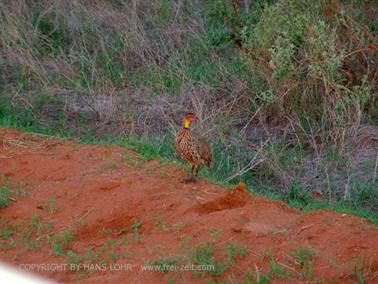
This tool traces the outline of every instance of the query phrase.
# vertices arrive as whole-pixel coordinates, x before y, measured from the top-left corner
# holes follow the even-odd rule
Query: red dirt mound
[[[242,207],[251,202],[252,198],[250,194],[245,191],[245,184],[238,184],[234,189],[227,191],[224,195],[213,200],[202,204],[196,205],[192,210],[201,214],[207,214],[212,212],[231,209],[238,208]]]
[[[232,189],[226,189],[203,180],[195,184],[184,184],[180,182],[185,175],[184,171],[157,161],[146,162],[133,152],[121,147],[82,145],[70,141],[22,133],[17,131],[2,129],[0,133],[0,169],[2,192],[10,191],[8,201],[6,192],[0,195],[3,208],[0,209],[0,259],[12,264],[63,283],[217,283],[223,281],[229,283],[267,283],[271,280],[276,283],[357,283],[358,279],[364,279],[366,283],[378,283],[378,230],[367,221],[356,217],[329,211],[320,211],[305,213],[288,208],[285,204],[249,194],[242,184]]]

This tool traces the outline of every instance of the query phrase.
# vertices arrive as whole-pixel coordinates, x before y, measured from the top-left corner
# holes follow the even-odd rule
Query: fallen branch
[[[310,225],[304,226],[299,229],[295,235],[298,235],[302,232],[314,226],[316,224],[312,224]]]

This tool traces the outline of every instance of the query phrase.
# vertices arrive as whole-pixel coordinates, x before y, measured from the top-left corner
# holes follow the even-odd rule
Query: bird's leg
[[[196,171],[195,178],[199,177],[198,176],[198,174],[200,166],[199,165],[196,167]]]
[[[193,180],[194,176],[194,171],[195,165],[192,165],[191,170],[191,174],[189,178],[190,181]]]
[[[196,180],[194,176],[194,171],[195,165],[192,165],[191,170],[191,175],[187,178],[183,180],[184,183],[188,183],[195,182]]]
[[[183,183],[192,183],[196,182],[198,176],[199,166],[197,166],[193,165],[192,168],[191,172],[191,176],[183,181],[185,182]],[[194,174],[194,170],[195,168],[195,172]]]

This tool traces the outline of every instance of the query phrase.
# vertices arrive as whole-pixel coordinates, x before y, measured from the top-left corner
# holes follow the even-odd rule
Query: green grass
[[[50,199],[48,210],[50,215],[54,214],[54,212],[55,214],[57,210],[56,205],[56,199],[53,195]]]
[[[226,246],[225,251],[222,255],[222,252],[220,255],[216,254],[215,249],[212,243],[206,242],[208,243],[202,243],[198,245],[194,248],[189,251],[193,264],[198,265],[209,267],[213,268],[205,273],[215,276],[221,276],[230,266],[234,266],[238,260],[242,259],[246,257],[248,253],[248,249],[243,245],[241,245],[235,242],[230,243]]]
[[[276,262],[273,257],[272,257],[269,262],[269,266],[271,274],[275,276],[278,279],[287,279],[291,277],[290,273],[285,270],[284,266],[281,265]]]
[[[0,187],[0,208],[4,208],[8,206],[10,203],[10,195],[11,189],[9,181],[7,180],[5,176],[2,176],[1,179],[2,180],[2,184]]]
[[[355,259],[353,269],[353,278],[356,280],[358,284],[362,284],[369,283],[369,278],[372,279],[371,277],[375,278],[374,277],[374,272],[372,268],[370,263],[364,259]]]
[[[238,243],[234,242],[230,244],[229,244],[226,249],[226,262],[232,265],[234,264],[236,259],[239,259],[244,258],[247,256],[248,252],[248,250],[246,246],[237,244]]]
[[[238,261],[246,257],[248,253],[248,251],[246,247],[235,242],[225,244],[225,246],[219,247],[215,247],[214,243],[206,242],[204,243],[200,243],[194,247],[182,246],[186,253],[165,257],[161,257],[148,261],[147,264],[155,266],[159,272],[168,273],[175,275],[179,273],[180,267],[198,267],[198,269],[190,270],[195,276],[208,277],[211,279],[217,279],[224,276],[228,268],[232,266],[236,266]],[[160,251],[162,247],[158,246],[156,250]]]
[[[70,250],[68,250],[65,256],[66,260],[66,264],[68,264],[70,270],[74,270],[77,266],[79,263],[79,259],[78,255],[74,252]]]
[[[26,196],[27,194],[27,190],[23,187],[29,184],[28,183],[28,182],[23,181],[21,182],[17,181],[13,182],[9,179],[8,180],[5,176],[1,176],[0,195],[0,208],[4,208],[8,206],[9,206],[11,201],[15,201],[18,197]]]
[[[3,227],[2,229],[1,227],[0,234],[0,238],[3,239],[8,239],[13,235],[13,231],[12,229],[7,227]]]
[[[222,275],[227,268],[228,267],[228,263],[223,261],[219,259],[216,259],[214,255],[214,249],[213,244],[209,243],[203,243],[205,244],[200,244],[193,249],[191,251],[192,258],[193,264],[198,265],[200,265],[206,267],[212,267],[214,268],[206,273],[212,274],[210,275],[218,276]]]
[[[66,228],[60,233],[56,233],[52,239],[49,234],[46,235],[46,239],[50,245],[54,256],[64,256],[66,252],[69,245],[74,239],[73,232],[72,234],[71,230]]]
[[[143,224],[143,221],[137,220],[135,220],[132,225],[131,227],[133,231],[133,233],[139,234],[139,231]]]
[[[264,274],[260,271],[254,271],[250,268],[248,268],[248,269],[245,276],[244,277],[244,283],[249,284],[264,284],[273,283],[272,278],[269,272]]]
[[[155,225],[152,231],[155,232],[163,231],[164,232],[170,232],[171,230],[165,223],[160,216],[156,216],[155,219]]]
[[[154,260],[149,261],[147,264],[150,265],[157,267],[159,267],[158,271],[161,272],[165,273],[170,271],[169,267],[179,265],[179,262],[176,257],[172,256],[174,257],[161,258]]]
[[[293,254],[297,264],[299,267],[301,271],[301,275],[302,279],[312,280],[313,276],[313,263],[316,256],[316,253],[313,248],[309,247],[301,247],[296,250]]]
[[[116,263],[118,258],[116,253],[114,252],[109,252],[108,254],[108,258],[114,263]]]
[[[123,257],[124,259],[128,259],[132,257],[133,255],[130,251],[126,250],[123,252]]]

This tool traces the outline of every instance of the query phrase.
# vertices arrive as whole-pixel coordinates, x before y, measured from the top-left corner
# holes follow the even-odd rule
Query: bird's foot
[[[187,183],[185,184],[191,183],[195,183],[196,182],[196,178],[193,176],[189,176],[191,177],[185,178],[186,179],[182,180],[182,183]]]

